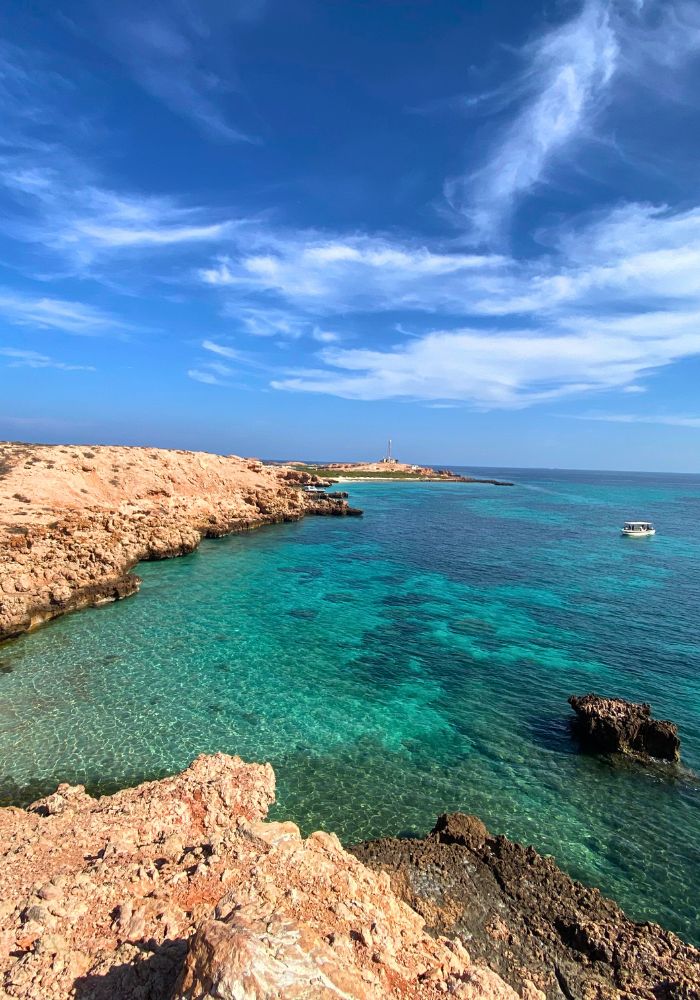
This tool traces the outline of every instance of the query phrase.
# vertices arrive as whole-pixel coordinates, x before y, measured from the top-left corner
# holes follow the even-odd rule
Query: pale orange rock
[[[370,1000],[374,994],[357,969],[347,969],[342,958],[313,930],[281,916],[269,907],[252,906],[235,910],[228,921],[205,920],[199,926],[191,944],[183,977],[175,995],[183,1000],[208,997],[218,1000],[256,1000],[260,998],[284,997],[288,1000],[330,1000],[352,996],[358,1000]]]
[[[494,972],[472,963],[461,942],[428,936],[421,917],[392,893],[387,875],[370,871],[329,833],[317,833],[304,840],[293,822],[264,822],[275,793],[273,769],[220,754],[197,759],[183,774],[95,800],[78,787],[64,786],[27,809],[0,809],[0,841],[4,848],[0,871],[0,996],[38,1000],[73,998],[80,1000],[278,1000],[371,1000],[454,996],[469,1000],[513,1000],[517,996]]]
[[[128,596],[138,590],[139,579],[129,572],[139,560],[167,558],[192,552],[204,537],[216,537],[277,522],[297,520],[307,514],[337,514],[354,513],[343,499],[302,492],[299,485],[312,477],[286,467],[266,466],[256,460],[185,451],[103,446],[49,446],[0,443],[0,639],[18,634],[67,611]]]
[[[518,1000],[518,994],[493,971],[483,966],[476,966],[459,976],[451,977],[449,985],[451,994],[459,1000]],[[528,1000],[535,1000],[530,993]]]

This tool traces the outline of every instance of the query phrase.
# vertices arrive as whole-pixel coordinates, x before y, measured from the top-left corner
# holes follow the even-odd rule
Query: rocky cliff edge
[[[303,492],[299,486],[310,477],[289,468],[265,466],[259,460],[197,452],[128,447],[50,446],[0,443],[0,640],[17,635],[67,611],[128,596],[138,589],[140,580],[129,571],[141,560],[165,558],[192,552],[204,537],[216,537],[277,522],[298,520],[306,514],[342,515],[356,513],[344,500]]]
[[[239,759],[221,754],[198,758],[183,774],[95,800],[80,787],[65,786],[26,809],[0,809],[3,863],[0,867],[0,996],[45,1000],[70,997],[85,1000],[221,1000],[430,998],[447,995],[464,1000],[511,1000],[543,997],[526,983],[518,994],[483,964],[473,963],[461,941],[428,936],[422,918],[392,893],[388,874],[373,872],[344,850],[333,834],[316,833],[304,840],[294,824],[263,821],[274,794],[274,775],[269,765],[246,764]]]

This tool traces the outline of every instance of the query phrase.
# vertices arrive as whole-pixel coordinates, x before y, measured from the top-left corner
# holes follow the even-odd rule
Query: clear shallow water
[[[699,943],[700,837],[700,477],[500,470],[519,484],[513,489],[448,484],[372,483],[351,485],[351,502],[365,508],[364,519],[315,519],[206,543],[188,558],[139,566],[144,585],[138,597],[64,618],[0,649],[0,796],[4,802],[27,802],[67,779],[104,791],[183,768],[199,752],[222,750],[273,763],[278,777],[277,815],[295,819],[305,829],[335,829],[346,843],[366,837],[427,831],[440,811],[458,808],[480,814],[491,828],[553,854],[568,872],[614,896],[634,918],[653,918]],[[680,725],[685,770],[622,767],[576,753],[568,732],[568,694],[589,690],[651,701],[657,717],[670,717]],[[653,539],[622,539],[617,531],[624,518],[656,519],[659,534]]]

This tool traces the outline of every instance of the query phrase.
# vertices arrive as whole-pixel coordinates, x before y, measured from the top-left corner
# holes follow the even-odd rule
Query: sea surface
[[[4,803],[27,803],[66,779],[104,792],[184,768],[196,754],[220,750],[273,764],[279,781],[275,816],[295,819],[305,832],[335,829],[346,844],[384,834],[424,834],[441,811],[459,809],[479,814],[491,829],[551,853],[568,873],[611,894],[636,919],[654,919],[700,944],[700,477],[523,470],[482,470],[482,474],[515,480],[514,488],[459,484],[365,483],[350,485],[351,503],[365,509],[363,519],[315,518],[206,543],[190,557],[139,566],[143,590],[130,600],[73,614],[0,648],[0,794]],[[655,715],[679,723],[684,766],[642,767],[579,754],[570,736],[568,695],[591,691],[651,702]],[[627,518],[656,520],[655,538],[623,539],[618,528]]]

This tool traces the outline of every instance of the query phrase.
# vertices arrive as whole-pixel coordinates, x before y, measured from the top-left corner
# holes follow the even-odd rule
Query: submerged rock
[[[388,838],[359,844],[352,852],[370,868],[388,873],[393,890],[421,915],[433,934],[459,937],[466,942],[472,959],[485,963],[525,998],[537,987],[551,1000],[700,1000],[700,952],[654,923],[635,923],[612,901],[567,876],[552,859],[500,836],[492,837],[478,818],[457,813],[440,817],[433,831],[423,840]]]
[[[567,700],[578,716],[573,724],[576,735],[585,746],[600,753],[617,753],[634,754],[644,758],[655,758],[677,762],[680,758],[680,740],[677,733],[677,726],[671,722],[652,719],[650,705],[631,703],[623,699],[602,697],[592,693],[581,696],[572,696]]]

